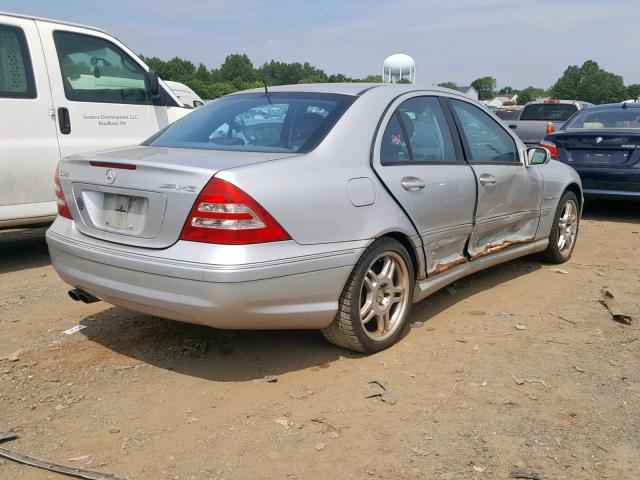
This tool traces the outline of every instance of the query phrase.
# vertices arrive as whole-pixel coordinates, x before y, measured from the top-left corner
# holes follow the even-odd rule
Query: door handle
[[[401,183],[402,187],[407,191],[411,192],[415,192],[424,189],[425,185],[424,181],[422,179],[415,177],[410,176],[402,178]]]
[[[514,130],[518,128],[518,125],[514,124],[511,124],[507,126],[511,129],[515,129]]]
[[[58,117],[60,132],[66,135],[71,133],[70,117],[68,109],[64,107],[60,107],[58,110]]]
[[[481,185],[489,187],[497,185],[496,184],[496,180],[494,176],[489,174],[483,174],[479,176],[479,181]]]

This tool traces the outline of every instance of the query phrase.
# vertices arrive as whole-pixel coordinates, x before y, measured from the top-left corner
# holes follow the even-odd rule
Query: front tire
[[[365,353],[374,353],[387,348],[396,342],[404,330],[412,304],[415,275],[410,257],[405,247],[395,239],[382,237],[367,248],[355,266],[347,281],[339,300],[339,308],[333,323],[322,332],[326,339],[337,346]]]
[[[577,238],[579,226],[580,212],[578,201],[576,195],[570,191],[566,191],[561,198],[559,203],[557,209],[549,238],[549,244],[547,248],[541,255],[542,259],[552,263],[563,263],[569,260],[572,254]]]

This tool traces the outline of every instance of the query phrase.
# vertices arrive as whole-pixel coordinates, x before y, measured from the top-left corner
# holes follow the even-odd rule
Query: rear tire
[[[406,248],[395,239],[384,237],[376,241],[367,248],[356,264],[347,281],[339,300],[339,308],[333,323],[322,332],[326,339],[337,346],[364,353],[374,353],[387,348],[396,342],[405,328],[412,304],[415,276],[412,262]]]
[[[580,212],[579,204],[576,195],[570,191],[566,191],[561,198],[556,211],[549,239],[549,244],[546,250],[541,254],[541,258],[545,261],[558,264],[566,262],[570,259],[576,243],[579,228]]]

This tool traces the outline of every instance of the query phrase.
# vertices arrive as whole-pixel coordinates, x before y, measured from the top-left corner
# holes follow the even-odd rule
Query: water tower
[[[404,80],[415,84],[415,62],[412,57],[405,54],[394,54],[384,59],[383,70],[383,82],[392,83],[396,83]]]

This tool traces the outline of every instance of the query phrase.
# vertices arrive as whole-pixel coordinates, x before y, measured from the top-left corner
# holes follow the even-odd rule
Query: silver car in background
[[[474,272],[522,256],[540,252],[551,262],[568,261],[575,245],[583,199],[579,177],[570,167],[550,159],[547,149],[527,148],[516,135],[479,104],[452,90],[412,85],[372,84],[323,84],[286,86],[240,92],[209,103],[155,135],[141,146],[66,158],[60,163],[56,184],[60,215],[46,235],[54,268],[69,285],[71,298],[88,302],[101,300],[129,309],[171,319],[229,329],[319,329],[336,345],[363,352],[376,352],[393,344],[402,334],[412,305],[452,282]]]

